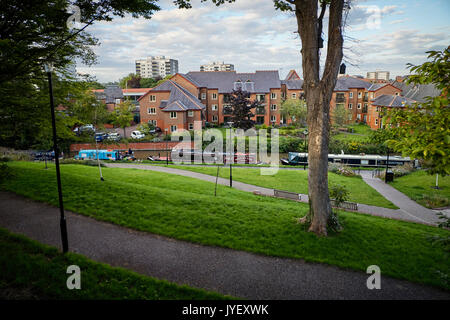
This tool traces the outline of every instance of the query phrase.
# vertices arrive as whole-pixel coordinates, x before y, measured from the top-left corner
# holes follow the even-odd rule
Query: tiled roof
[[[105,88],[104,91],[106,102],[107,103],[115,103],[115,99],[121,99],[123,98],[123,94],[122,90],[119,86],[115,85],[110,85]]]
[[[151,90],[152,92],[157,91],[170,91],[170,95],[168,100],[164,100],[160,102],[160,108],[164,111],[175,111],[198,110],[202,110],[206,108],[197,97],[181,86],[175,82],[167,80],[162,83]],[[140,98],[139,100],[148,95],[149,92]]]
[[[432,84],[407,84],[404,82],[393,81],[392,85],[402,90],[402,96],[412,99],[418,102],[425,102],[425,97],[429,96],[434,97],[439,95],[442,93]]]
[[[361,88],[368,89],[370,88],[372,84],[366,81],[356,78],[347,76],[343,76],[338,78],[335,86],[334,91],[347,91],[351,88]]]
[[[407,105],[409,105],[415,102],[414,100],[405,97],[394,95],[388,95],[384,94],[377,97],[371,101],[371,104],[375,106],[399,107],[403,107]]]
[[[299,79],[295,80],[281,80],[281,83],[286,85],[287,89],[294,90],[298,90],[302,89],[303,85],[303,80]]]
[[[235,82],[240,81],[243,83],[249,82],[254,84],[246,87],[245,90],[254,93],[269,93],[271,88],[281,88],[281,83],[279,76],[278,71],[274,70],[275,71],[257,71],[254,73],[236,73],[235,71],[201,72],[190,72],[185,75],[187,78],[198,84],[199,87],[205,87],[211,89],[218,89],[218,93],[231,93],[235,88]]]

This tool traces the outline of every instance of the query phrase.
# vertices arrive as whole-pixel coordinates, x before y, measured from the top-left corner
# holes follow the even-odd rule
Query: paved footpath
[[[443,299],[450,300],[450,293],[439,289],[382,276],[380,290],[368,290],[366,284],[368,275],[363,272],[352,271],[323,264],[307,263],[299,259],[285,259],[258,255],[241,251],[193,244],[147,233],[139,232],[115,225],[98,221],[75,213],[66,212],[67,218],[70,251],[82,254],[94,260],[116,266],[127,268],[142,274],[238,297],[252,299]],[[12,193],[0,192],[0,226],[15,233],[19,233],[45,244],[60,247],[59,214],[58,208],[21,197]]]
[[[371,172],[361,170],[361,174],[364,180],[368,184],[393,203],[401,209],[392,209],[362,204],[358,204],[358,212],[387,218],[432,225],[437,225],[440,221],[435,211],[423,207],[411,200],[402,193],[378,179],[371,177]],[[153,165],[143,165],[115,163],[107,163],[106,166],[114,168],[129,168],[162,172],[180,175],[198,179],[215,183],[217,177],[200,173],[163,166]],[[237,189],[249,192],[257,192],[263,195],[274,196],[274,189],[266,188],[248,184],[233,180],[232,186]],[[218,177],[218,184],[229,186],[229,179]],[[308,195],[301,193],[301,201],[308,204]]]

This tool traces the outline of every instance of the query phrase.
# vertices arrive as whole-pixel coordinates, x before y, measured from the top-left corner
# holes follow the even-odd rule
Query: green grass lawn
[[[320,262],[363,271],[370,265],[377,264],[386,275],[450,289],[449,285],[442,280],[436,270],[449,274],[448,255],[441,246],[430,244],[428,237],[435,235],[448,236],[450,232],[434,227],[348,212],[341,212],[339,216],[344,227],[341,233],[319,238],[314,234],[305,231],[303,226],[296,223],[296,218],[305,215],[308,209],[307,204],[255,195],[219,185],[217,197],[214,197],[214,184],[186,177],[136,169],[103,168],[104,182],[99,181],[98,168],[79,165],[63,165],[61,169],[65,206],[69,210],[95,218],[135,229],[202,244],[225,247],[279,257],[301,258],[307,261]],[[41,163],[13,162],[8,164],[13,170],[14,176],[0,187],[55,206],[58,202],[54,166],[46,171]]]
[[[395,178],[391,185],[422,205],[432,208],[433,207],[442,207],[449,206],[450,198],[450,176],[445,177],[439,176],[439,190],[431,188],[435,186],[436,175],[428,175],[424,170],[419,170],[398,178]]]
[[[307,178],[308,172],[301,170],[278,170],[278,173],[274,175],[261,175],[260,169],[248,169],[233,167],[232,174],[234,180],[258,186],[288,191],[307,194],[308,190]],[[329,172],[329,182],[332,184],[338,184],[345,185],[349,191],[349,201],[371,205],[382,207],[397,209],[397,207],[364,182],[361,177],[347,177]],[[217,172],[217,167],[207,167],[185,166],[170,165],[170,167],[192,171],[215,176]],[[220,167],[219,174],[220,177],[229,179],[229,167]]]
[[[222,299],[227,297],[188,287],[176,285],[169,282],[148,277],[120,268],[114,268],[108,265],[95,262],[80,255],[71,253],[64,255],[55,248],[33,241],[22,236],[11,234],[4,229],[0,228],[0,264],[1,268],[0,279],[0,299],[22,300],[47,299],[143,299],[159,300],[188,299]],[[80,267],[81,273],[81,290],[67,290],[66,283],[68,275],[66,271],[69,265],[76,265]]]
[[[352,141],[363,142],[367,141],[369,136],[371,132],[372,131],[368,125],[363,125],[356,124],[352,125],[348,125],[345,127],[353,129],[353,133],[341,132],[333,136],[333,139],[349,142]]]

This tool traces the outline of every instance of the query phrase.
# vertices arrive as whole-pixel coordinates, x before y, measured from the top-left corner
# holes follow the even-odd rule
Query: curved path
[[[401,209],[390,209],[362,204],[358,204],[358,212],[382,217],[431,225],[437,225],[440,221],[435,211],[422,207],[391,186],[387,185],[377,178],[371,178],[371,172],[360,171],[365,182],[371,186],[383,196]],[[129,168],[162,172],[180,175],[198,179],[215,183],[217,177],[200,173],[157,165],[143,165],[116,163],[106,163],[105,166],[113,168]],[[257,192],[263,195],[270,196],[274,196],[274,189],[266,188],[248,184],[233,180],[232,184],[233,188],[249,192]],[[218,177],[218,184],[225,185],[229,185],[229,179]],[[301,201],[308,203],[308,195],[301,193]]]
[[[368,275],[362,272],[343,269],[323,264],[307,263],[299,259],[285,259],[258,255],[246,252],[222,248],[199,245],[136,231],[97,220],[66,211],[70,251],[82,254],[94,260],[130,269],[142,274],[238,297],[253,299],[450,299],[450,293],[431,287],[381,276],[381,290],[368,290],[366,284]],[[60,247],[59,214],[58,208],[31,200],[11,193],[0,192],[0,226],[38,241],[53,246]]]

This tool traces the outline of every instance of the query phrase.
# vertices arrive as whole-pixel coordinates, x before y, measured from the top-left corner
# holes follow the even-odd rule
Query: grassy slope
[[[342,132],[338,134],[333,136],[333,140],[334,139],[342,141],[354,141],[363,142],[367,140],[371,131],[372,131],[369,126],[365,125],[361,125],[355,124],[357,125],[349,125],[346,127],[351,128],[355,131],[352,133],[348,133]]]
[[[450,177],[448,176],[445,177],[439,176],[439,190],[434,189],[436,176],[434,175],[429,175],[424,171],[417,171],[408,175],[398,178],[394,179],[395,182],[389,183],[394,187],[405,194],[412,199],[425,206],[427,206],[427,202],[423,200],[423,195],[427,195],[431,196],[436,195],[450,199]]]
[[[70,253],[63,255],[55,248],[40,244],[21,236],[12,234],[0,228],[0,264],[1,268],[0,279],[0,299],[7,299],[139,299],[150,299],[154,300],[167,299],[221,299],[225,296],[185,286],[180,286],[164,281],[148,277],[120,268],[113,268],[108,265],[95,262],[77,254]],[[66,286],[67,275],[66,270],[69,265],[79,265],[81,272],[81,290],[68,290]]]
[[[304,194],[308,194],[307,175],[307,171],[297,170],[279,170],[276,175],[261,175],[260,169],[253,169],[233,168],[232,176],[234,180],[263,187],[295,192]],[[347,177],[339,175],[333,173],[329,173],[329,179],[330,183],[345,185],[348,189],[350,193],[349,197],[349,201],[383,207],[396,209],[397,207],[364,182],[361,177]],[[217,167],[174,166],[170,165],[172,167],[201,173],[211,175],[216,175]],[[225,178],[229,178],[229,167],[220,167],[219,176]]]
[[[120,169],[104,168],[103,172],[106,182],[99,181],[97,168],[78,165],[63,165],[62,176],[65,205],[67,209],[102,220],[144,231],[160,234],[179,239],[211,245],[221,246],[269,255],[304,259],[308,261],[322,262],[365,271],[368,265],[377,264],[382,269],[383,274],[439,286],[446,286],[434,270],[438,269],[449,274],[448,258],[442,248],[431,245],[427,238],[432,235],[449,235],[448,231],[428,226],[345,212],[339,214],[345,229],[339,234],[321,238],[307,232],[294,219],[307,213],[307,206],[301,203],[258,196],[218,185],[218,196],[214,198],[214,184],[185,177],[135,169]],[[57,205],[57,196],[54,169],[44,170],[42,164],[18,162],[9,164],[14,169],[15,177],[4,184],[2,188],[42,201]]]

